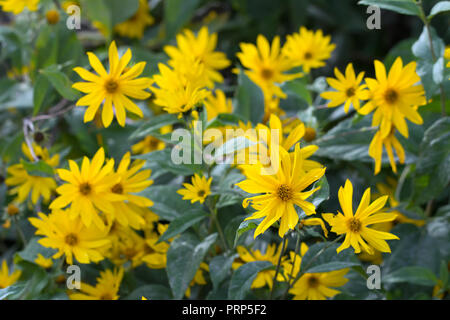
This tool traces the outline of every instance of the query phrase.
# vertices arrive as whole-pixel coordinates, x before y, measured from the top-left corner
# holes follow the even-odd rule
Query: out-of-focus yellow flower
[[[123,277],[124,272],[123,268],[119,268],[112,271],[108,269],[104,271],[100,272],[100,277],[97,278],[97,282],[95,287],[85,283],[81,282],[80,293],[68,293],[70,300],[118,300],[119,296],[118,294]]]
[[[232,113],[233,109],[232,103],[231,99],[226,98],[225,94],[221,89],[216,89],[213,94],[209,95],[204,102],[205,109],[206,107],[208,121],[216,118],[219,114],[226,113]]]
[[[16,270],[10,274],[8,266],[6,260],[3,260],[1,269],[0,270],[0,289],[3,289],[14,284],[20,277],[22,273],[20,270]]]
[[[38,8],[39,0],[0,0],[0,6],[2,6],[2,10],[6,12],[11,12],[16,15],[20,13],[26,8],[31,11],[36,11]]]
[[[53,262],[51,258],[46,258],[41,254],[39,253],[37,257],[34,261],[37,264],[42,267],[46,269],[50,268],[53,264]]]
[[[204,276],[204,272],[209,272],[209,267],[206,263],[202,262],[201,262],[200,266],[190,284],[185,293],[185,295],[188,299],[191,295],[191,287],[197,284],[198,285],[205,285],[208,283],[207,282]]]
[[[150,15],[149,10],[148,1],[144,0],[139,0],[139,6],[135,14],[131,17],[125,21],[115,26],[114,30],[120,35],[125,37],[142,39],[145,28],[150,25],[154,24],[154,18]]]
[[[145,154],[153,151],[160,150],[164,149],[166,145],[164,141],[160,140],[159,139],[152,136],[146,136],[144,139],[135,144],[131,147],[133,154]],[[160,134],[166,134],[171,132],[172,130],[172,125],[167,125],[169,126],[165,126],[160,129]]]

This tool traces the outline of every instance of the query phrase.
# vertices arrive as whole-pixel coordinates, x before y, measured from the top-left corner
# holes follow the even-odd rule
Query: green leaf
[[[159,133],[159,129],[163,127],[168,125],[172,125],[179,122],[179,120],[176,114],[165,114],[161,115],[155,116],[149,120],[144,123],[131,134],[129,138],[130,140],[147,137],[146,136],[156,132]]]
[[[325,175],[316,182],[314,184],[311,189],[314,189],[318,187],[320,187],[321,188],[314,193],[312,194],[310,198],[306,199],[306,201],[313,203],[316,208],[324,201],[328,200],[330,196],[330,191],[328,182],[326,177]]]
[[[245,121],[242,117],[237,114],[219,114],[216,118],[211,120],[207,125],[206,129],[213,128],[221,127],[229,125],[234,126],[238,125],[240,120],[241,121]]]
[[[162,236],[159,238],[158,242],[166,241],[175,236],[182,233],[190,227],[198,223],[208,216],[208,213],[201,210],[194,209],[186,212],[182,213],[182,215],[174,219],[169,225],[169,226]]]
[[[434,83],[439,84],[441,84],[444,80],[444,72],[445,68],[444,65],[445,65],[444,61],[444,57],[440,57],[433,66],[432,75],[432,76]]]
[[[225,280],[231,270],[232,264],[238,255],[237,254],[229,255],[224,254],[220,255],[214,257],[209,264],[209,272],[212,283],[214,288],[219,288],[220,284]]]
[[[40,72],[52,85],[58,92],[62,96],[68,100],[73,101],[77,100],[79,96],[78,92],[72,88],[72,83],[68,77],[55,66],[51,66],[44,69],[41,69]]]
[[[246,295],[250,290],[253,282],[259,272],[269,269],[274,267],[272,263],[268,261],[255,261],[248,263],[241,266],[236,270],[234,272],[231,279],[229,288],[228,293],[228,299],[233,300],[241,300],[245,299]]]
[[[40,254],[46,258],[50,258],[56,251],[53,249],[45,247],[38,243],[39,237],[33,237],[28,243],[26,247],[21,251],[17,252],[17,254],[20,258],[21,259],[35,264],[34,260],[37,258],[38,254]]]
[[[44,161],[40,160],[36,162],[29,162],[22,159],[21,158],[21,163],[29,175],[33,176],[48,177],[53,177],[54,175],[54,171],[52,167],[46,163]]]
[[[111,16],[112,26],[114,26],[126,20],[134,15],[137,11],[139,7],[139,0],[127,0],[125,6],[123,0],[107,0],[107,4],[111,12]]]
[[[404,267],[393,272],[383,277],[383,283],[401,283],[406,282],[419,285],[429,286],[433,286],[437,283],[437,279],[433,272],[427,268],[416,266],[407,266],[409,267]]]
[[[205,238],[202,242],[199,242],[191,236],[184,235],[176,239],[172,242],[167,254],[167,265],[166,269],[168,274],[169,282],[171,288],[175,299],[181,299],[184,295],[188,287],[210,247],[216,242],[217,237],[217,233],[214,233]]]
[[[164,20],[166,28],[166,35],[168,39],[173,38],[177,33],[193,16],[196,9],[200,2],[199,0],[164,0]]]
[[[88,18],[93,22],[99,22],[106,28],[107,32],[107,37],[110,37],[113,24],[111,12],[106,1],[104,0],[81,0],[81,5],[84,10],[86,10]]]
[[[181,175],[185,176],[192,175],[197,172],[198,172],[202,165],[194,164],[176,164],[173,162],[171,157],[172,151],[177,151],[173,149],[167,148],[166,149],[154,151],[146,154],[133,156],[133,158],[138,159],[142,159],[146,160],[149,165],[154,168],[155,163],[160,170],[157,171],[152,169],[155,173],[159,175],[163,172],[170,172],[177,175]]]
[[[237,151],[243,150],[247,148],[256,144],[256,142],[254,142],[245,137],[241,136],[227,140],[224,144],[223,144],[215,150],[214,157],[216,161],[223,159],[225,157],[229,156],[233,156],[235,155]]]
[[[357,4],[364,5],[368,5],[377,6],[381,8],[403,14],[407,15],[422,16],[419,8],[413,0],[360,0]]]
[[[450,1],[440,1],[431,9],[430,13],[427,18],[430,20],[435,16],[441,13],[442,13],[450,11]]]
[[[239,226],[236,232],[235,238],[234,241],[234,246],[236,246],[237,242],[242,235],[248,231],[252,230],[257,228],[260,222],[261,223],[263,219],[264,218],[259,218],[261,219],[244,220]]]
[[[148,285],[144,285],[137,288],[130,293],[124,300],[140,300],[144,297],[150,300],[168,300],[173,298],[172,294],[170,289],[162,285],[156,284],[152,284]]]
[[[2,289],[0,289],[0,300],[11,299],[9,300],[17,299],[21,294],[25,288],[25,282],[19,282],[15,284]]]
[[[295,110],[306,109],[310,105],[312,105],[312,99],[311,94],[308,89],[308,86],[306,82],[306,77],[305,79],[297,79],[290,81],[286,82],[281,86],[283,91],[287,94],[287,98],[280,100],[280,107],[284,110]]]
[[[301,262],[301,266],[300,270],[305,273],[316,273],[333,271],[360,265],[360,263],[350,249],[344,250],[337,254],[336,250],[341,244],[331,244],[328,242],[313,244],[305,254]]]
[[[265,110],[264,109],[264,98],[263,93],[259,86],[252,82],[244,72],[241,69],[238,76],[238,87],[236,92],[235,97],[237,104],[236,108],[234,112],[235,113],[243,118],[247,121],[250,121],[254,124],[261,123],[263,119]]]
[[[34,82],[33,97],[33,102],[34,106],[33,111],[33,115],[37,115],[42,108],[44,103],[44,100],[48,91],[49,91],[50,85],[49,81],[48,81],[44,75],[40,74],[39,74],[36,79],[35,84]]]

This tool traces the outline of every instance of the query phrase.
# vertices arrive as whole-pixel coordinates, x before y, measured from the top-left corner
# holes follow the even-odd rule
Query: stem
[[[25,246],[26,248],[27,243],[26,239],[22,230],[19,224],[19,222],[17,218],[18,217],[14,215],[12,218],[13,218],[19,238],[20,238],[24,248]]]
[[[297,230],[297,239],[295,248],[294,253],[294,258],[292,262],[292,267],[291,271],[289,275],[288,282],[288,287],[284,293],[283,295],[283,299],[285,299],[289,291],[292,287],[292,285],[291,281],[293,280],[294,276],[295,263],[297,258],[297,255],[300,255],[300,251],[301,235],[299,230]]]
[[[228,251],[229,251],[228,245],[225,238],[223,231],[218,220],[217,213],[217,209],[212,207],[211,203],[208,203],[208,207],[211,213],[211,217],[215,225],[221,239],[222,244],[225,250]]]
[[[279,272],[282,257],[285,250],[287,240],[286,236],[287,235],[283,236],[283,241],[282,246],[278,260],[276,268],[276,271],[273,280],[272,288],[269,299],[272,300],[272,299],[277,281],[277,276]]]

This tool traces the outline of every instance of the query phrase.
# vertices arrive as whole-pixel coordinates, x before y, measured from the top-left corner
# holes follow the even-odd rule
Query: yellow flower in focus
[[[245,166],[245,174],[247,179],[236,184],[239,187],[246,192],[253,194],[260,194],[243,200],[243,205],[245,209],[251,202],[252,207],[257,210],[252,215],[244,220],[264,218],[255,230],[254,235],[255,239],[260,234],[264,232],[277,221],[281,219],[278,235],[282,238],[289,229],[293,229],[297,225],[299,218],[296,210],[295,205],[299,206],[307,215],[315,214],[315,206],[311,203],[305,200],[321,187],[305,191],[310,185],[322,177],[325,172],[325,168],[315,169],[305,172],[303,168],[303,159],[298,143],[295,148],[293,160],[290,156],[287,151],[280,147],[280,154],[277,160],[277,168],[276,172],[269,175],[261,166],[255,165],[251,165]]]
[[[405,137],[408,138],[408,127],[405,118],[416,124],[420,125],[424,122],[417,110],[416,106],[420,106],[426,104],[425,92],[423,86],[419,83],[421,79],[416,72],[416,62],[412,62],[403,67],[402,59],[398,56],[387,75],[385,66],[382,62],[375,60],[376,79],[368,78],[365,79],[367,85],[370,93],[370,100],[357,112],[366,115],[375,110],[372,122],[372,126],[376,126],[380,125],[381,138],[386,138],[391,132],[393,126]]]
[[[26,8],[31,11],[36,11],[38,8],[39,0],[0,0],[0,6],[2,6],[2,10],[6,12],[11,12],[16,15],[20,13]]]
[[[79,215],[85,226],[89,227],[93,221],[99,228],[104,228],[104,224],[99,215],[99,211],[106,213],[114,213],[114,209],[113,202],[121,201],[126,198],[122,195],[112,192],[111,189],[120,179],[117,175],[114,175],[114,159],[108,160],[104,166],[105,156],[104,149],[100,148],[96,153],[91,161],[86,157],[83,158],[82,164],[80,169],[75,161],[69,159],[69,164],[70,170],[64,169],[58,169],[57,172],[61,180],[66,181],[63,185],[59,186],[56,190],[59,195],[50,205],[50,209],[60,209],[64,208],[70,204],[69,214],[72,219]]]
[[[50,268],[53,264],[53,262],[51,258],[46,258],[41,254],[39,253],[37,257],[34,261],[37,264],[45,269],[46,269]]]
[[[393,152],[393,148],[395,150],[398,157],[400,163],[403,164],[405,160],[405,152],[401,144],[395,136],[395,128],[389,135],[382,139],[382,134],[381,130],[377,131],[369,146],[369,154],[375,161],[375,167],[374,174],[377,175],[381,170],[383,149],[383,145],[386,150],[392,170],[395,174],[397,172],[397,168]]]
[[[323,218],[332,227],[331,231],[339,235],[345,234],[345,239],[341,246],[337,248],[337,253],[351,246],[353,247],[356,253],[361,253],[361,247],[363,251],[373,255],[374,249],[384,252],[391,252],[390,248],[385,240],[400,239],[393,234],[376,230],[368,227],[373,224],[394,220],[397,216],[392,213],[381,213],[382,210],[389,196],[383,196],[370,203],[370,188],[366,189],[355,214],[353,214],[353,187],[351,181],[347,180],[344,186],[340,188],[338,194],[339,202],[344,214],[338,211],[338,215],[328,214],[322,214]]]
[[[166,145],[163,141],[156,138],[152,136],[146,136],[145,138],[132,146],[131,149],[133,154],[145,154],[153,151],[160,150],[164,149]],[[172,130],[172,125],[167,125],[169,126],[165,126],[160,129],[160,134],[166,134],[171,132]]]
[[[233,262],[232,267],[233,271],[237,269],[246,263],[257,261],[269,261],[276,267],[280,255],[282,247],[281,242],[277,249],[276,244],[269,244],[266,249],[265,253],[263,253],[259,250],[248,250],[242,246],[237,246],[236,249],[239,255],[239,258]],[[273,269],[267,269],[269,270],[264,270],[258,273],[251,286],[252,289],[257,288],[261,288],[267,285],[271,289],[273,285],[273,280],[276,271]]]
[[[198,201],[203,204],[207,196],[211,194],[210,185],[211,187],[212,177],[207,180],[205,176],[200,177],[198,174],[194,174],[191,180],[191,184],[187,183],[182,183],[185,189],[181,189],[176,192],[183,196],[183,200],[191,200],[191,203],[194,203]]]
[[[225,113],[232,113],[233,109],[232,103],[231,99],[226,98],[225,93],[219,89],[214,90],[214,95],[210,95],[205,99],[204,104],[207,113],[207,117],[208,121],[209,121],[215,118],[220,114]]]
[[[145,28],[150,25],[154,24],[154,18],[149,14],[149,10],[148,1],[144,0],[139,0],[139,6],[135,14],[131,17],[125,21],[115,26],[114,30],[120,35],[125,37],[142,39]]]
[[[118,292],[123,278],[124,271],[123,267],[112,271],[108,269],[104,271],[100,272],[100,277],[96,278],[97,282],[95,287],[85,283],[81,283],[80,293],[68,293],[70,300],[118,300],[119,298]]]
[[[17,194],[16,202],[23,203],[31,194],[31,200],[33,204],[36,204],[40,197],[42,196],[44,203],[48,203],[52,193],[57,187],[56,183],[53,177],[46,177],[30,175],[26,170],[22,164],[16,164],[8,167],[7,171],[10,176],[5,181],[6,185],[11,186],[16,186],[9,191],[10,194]],[[35,156],[40,160],[44,162],[48,165],[54,168],[59,165],[59,155],[55,155],[50,157],[47,149],[33,143],[32,146]],[[32,162],[35,161],[27,145],[23,142],[22,146],[22,150],[25,156]]]
[[[19,279],[22,273],[20,270],[16,270],[10,274],[8,266],[6,260],[3,260],[1,269],[0,270],[0,289],[3,289],[12,285]]]
[[[188,299],[191,295],[191,287],[197,284],[198,285],[205,285],[208,283],[207,282],[204,276],[203,272],[209,272],[209,267],[207,263],[201,262],[200,266],[195,275],[185,293],[185,295]]]
[[[146,62],[140,62],[130,68],[126,68],[132,57],[130,48],[119,60],[118,51],[114,40],[109,47],[109,74],[105,69],[99,59],[91,52],[87,53],[90,64],[97,73],[96,75],[85,69],[80,67],[73,68],[81,78],[88,82],[76,82],[72,87],[87,94],[76,102],[76,106],[88,106],[84,116],[84,122],[92,121],[99,107],[103,104],[102,111],[102,121],[104,126],[108,127],[111,123],[115,114],[119,124],[125,127],[126,111],[127,110],[143,118],[142,110],[132,101],[128,97],[142,100],[146,99],[150,96],[149,92],[145,91],[151,84],[151,78],[136,78],[143,72]]]
[[[364,72],[360,72],[356,77],[352,62],[346,66],[345,77],[336,67],[334,71],[336,78],[327,78],[328,84],[338,91],[330,91],[322,93],[321,95],[324,99],[331,100],[328,104],[328,107],[335,107],[344,104],[344,109],[347,114],[351,104],[356,110],[360,110],[360,100],[365,100],[368,98],[367,91],[364,90],[367,85],[361,85],[364,76]]]
[[[217,33],[210,34],[207,27],[203,26],[198,33],[197,38],[191,30],[185,30],[183,34],[179,34],[176,36],[177,42],[177,47],[173,46],[165,46],[164,50],[170,58],[168,64],[175,69],[180,70],[184,68],[189,68],[193,62],[199,62],[203,67],[203,71],[199,77],[199,82],[208,87],[213,88],[215,83],[219,83],[223,82],[223,77],[218,71],[227,67],[231,64],[224,53],[215,51],[217,43]]]
[[[294,66],[301,66],[304,72],[309,73],[311,69],[318,68],[325,65],[325,60],[329,59],[336,46],[335,44],[330,44],[331,38],[330,36],[324,36],[322,30],[318,30],[315,32],[304,27],[300,27],[299,32],[287,36],[285,45],[283,46],[282,51],[283,55],[287,57]]]
[[[45,236],[38,241],[42,246],[56,249],[59,251],[52,256],[55,260],[65,254],[67,264],[73,264],[73,256],[80,263],[98,262],[104,259],[102,252],[103,249],[111,243],[107,238],[108,231],[105,227],[103,231],[93,224],[88,227],[86,227],[79,217],[71,219],[67,211],[61,210],[54,210],[48,216],[42,213],[38,213],[39,218],[29,218],[30,223],[37,228],[35,234]]]

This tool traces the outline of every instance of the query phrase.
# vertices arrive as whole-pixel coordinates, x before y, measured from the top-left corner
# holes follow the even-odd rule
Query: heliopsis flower
[[[416,107],[426,104],[425,92],[423,87],[420,83],[420,78],[416,72],[416,62],[412,62],[403,67],[402,59],[398,56],[387,75],[385,66],[382,62],[375,60],[376,79],[366,78],[365,80],[369,90],[370,99],[359,111],[361,114],[366,115],[375,110],[372,122],[372,126],[376,126],[380,125],[381,138],[384,138],[390,134],[393,126],[405,137],[408,138],[408,127],[405,118],[416,124],[422,124],[423,120],[418,112]]]
[[[143,263],[144,261],[148,267],[152,269],[161,269],[166,267],[167,261],[167,251],[169,250],[170,244],[167,242],[158,242],[159,238],[167,229],[169,225],[166,224],[156,223],[156,229],[154,223],[151,228],[147,228],[145,231],[146,251],[145,255],[142,259]],[[169,238],[169,243],[171,240]]]
[[[185,293],[185,295],[188,299],[191,295],[191,287],[197,284],[198,285],[204,285],[208,284],[204,276],[204,272],[209,272],[209,267],[207,263],[201,262],[200,266],[189,285]]]
[[[377,131],[369,146],[369,154],[375,161],[375,175],[379,173],[381,169],[382,160],[383,146],[386,150],[392,170],[396,174],[397,170],[396,164],[392,148],[395,150],[400,163],[403,164],[405,160],[405,153],[403,148],[401,144],[395,136],[395,127],[389,135],[384,138],[383,139],[381,130]]]
[[[117,48],[114,40],[109,47],[109,74],[106,70],[96,55],[91,52],[87,53],[90,64],[97,73],[96,75],[85,69],[80,67],[73,68],[78,73],[80,77],[87,81],[73,84],[73,88],[87,94],[76,102],[76,106],[88,106],[84,116],[84,122],[92,121],[101,104],[103,104],[102,111],[102,121],[104,126],[108,127],[111,123],[115,114],[119,124],[124,127],[126,118],[126,110],[127,110],[143,118],[142,110],[133,102],[128,97],[141,100],[146,99],[150,96],[149,92],[145,91],[151,84],[151,78],[136,78],[143,72],[146,62],[140,62],[130,68],[126,68],[132,57],[130,48],[119,60]]]
[[[45,236],[38,241],[42,246],[56,249],[59,251],[54,254],[52,258],[56,259],[64,255],[68,264],[73,264],[73,257],[80,263],[98,262],[104,259],[102,252],[111,242],[107,238],[108,231],[105,227],[103,230],[92,224],[88,227],[83,223],[79,217],[71,218],[67,211],[61,210],[55,210],[47,216],[42,213],[38,213],[39,218],[29,218],[30,223],[37,228],[35,234]]]
[[[36,11],[38,8],[39,0],[0,0],[0,6],[2,6],[2,10],[6,12],[11,12],[16,15],[20,13],[26,8],[31,11]]]
[[[344,214],[338,212],[338,215],[328,214],[323,214],[323,218],[328,222],[332,228],[331,231],[337,233],[338,235],[345,234],[345,239],[341,246],[337,248],[337,253],[351,246],[353,247],[356,253],[361,253],[361,247],[363,251],[373,254],[374,249],[384,252],[391,252],[390,248],[385,240],[399,239],[398,237],[390,233],[375,230],[368,227],[372,224],[395,220],[396,215],[392,213],[382,213],[382,210],[389,196],[383,196],[370,203],[370,188],[366,189],[355,214],[353,214],[353,187],[350,181],[347,179],[345,185],[339,189],[338,196],[340,204]]]
[[[50,268],[53,264],[53,262],[51,258],[46,258],[41,254],[39,253],[37,257],[34,261],[36,264],[46,269]]]
[[[270,175],[260,166],[254,165],[247,165],[244,172],[247,179],[237,184],[236,185],[246,192],[253,194],[261,194],[248,198],[244,199],[243,204],[244,208],[251,204],[256,211],[249,217],[244,220],[265,218],[257,227],[254,234],[255,239],[260,234],[265,232],[272,224],[281,219],[278,235],[282,238],[288,230],[294,228],[298,222],[299,218],[296,210],[295,205],[299,206],[307,215],[315,214],[315,206],[311,203],[305,200],[320,188],[320,187],[305,191],[310,185],[322,177],[325,172],[325,168],[315,169],[305,172],[303,168],[303,160],[298,143],[295,148],[293,160],[290,156],[287,151],[280,147],[280,154],[277,160],[278,166],[276,172]]]
[[[153,151],[160,150],[164,149],[166,145],[165,146],[165,142],[159,139],[149,135],[150,136],[147,136],[142,140],[135,144],[131,147],[133,154],[145,154]],[[165,126],[160,129],[160,134],[166,134],[171,132],[172,130],[172,125],[167,125],[169,126]]]
[[[0,289],[3,289],[12,285],[19,279],[22,273],[20,270],[16,270],[10,274],[8,266],[6,260],[3,260],[1,269],[0,270]]]
[[[258,35],[256,45],[249,43],[240,43],[241,52],[237,53],[237,57],[239,58],[242,65],[249,70],[245,71],[246,75],[255,83],[260,86],[264,94],[265,98],[272,98],[273,95],[280,98],[285,98],[286,94],[282,91],[280,87],[276,85],[302,76],[302,73],[284,73],[289,70],[290,70],[294,67],[294,63],[281,54],[280,47],[280,39],[278,36],[274,38],[271,45],[263,35]]]
[[[318,30],[315,32],[304,27],[300,27],[299,33],[295,33],[287,36],[285,45],[283,46],[282,51],[283,55],[287,57],[290,61],[290,62],[296,66],[301,66],[304,72],[309,73],[311,69],[318,68],[325,65],[324,61],[330,58],[331,54],[335,48],[335,44],[330,44],[331,38],[330,36],[324,36],[322,30]]]
[[[288,292],[294,295],[294,300],[324,300],[340,293],[340,291],[333,288],[345,285],[348,281],[348,279],[344,277],[349,270],[348,268],[345,269],[319,273],[306,273],[300,277],[300,278]]]
[[[99,228],[103,228],[104,224],[99,215],[99,211],[106,213],[114,213],[114,207],[112,202],[121,201],[126,197],[117,193],[113,193],[111,189],[120,179],[117,175],[114,175],[114,159],[108,160],[104,166],[105,158],[104,148],[100,148],[96,153],[91,161],[86,157],[83,158],[81,170],[75,161],[69,159],[69,164],[70,170],[64,169],[58,169],[57,173],[62,180],[67,182],[56,189],[59,195],[50,205],[50,209],[59,209],[64,208],[70,204],[71,205],[69,211],[72,219],[79,215],[84,224],[89,227],[93,221]]]
[[[187,183],[182,183],[185,189],[181,189],[176,192],[183,196],[183,200],[191,200],[191,203],[194,203],[198,201],[203,204],[207,196],[211,194],[210,186],[212,181],[212,176],[208,180],[205,176],[200,176],[195,173],[191,180],[191,184]]]
[[[277,265],[280,254],[281,254],[282,245],[281,242],[277,249],[276,244],[269,244],[267,247],[265,252],[263,253],[259,250],[248,250],[242,246],[237,246],[236,249],[240,257],[232,263],[232,269],[235,270],[246,263],[257,261],[269,261],[275,266]],[[272,289],[273,283],[273,279],[275,275],[276,271],[273,269],[267,269],[269,270],[264,270],[258,273],[251,286],[251,288],[261,288],[267,285]]]
[[[149,14],[149,10],[148,1],[144,0],[139,0],[139,6],[136,12],[133,16],[129,18],[125,21],[115,26],[114,29],[118,34],[125,37],[142,39],[144,31],[146,27],[154,23],[154,18]]]
[[[207,117],[208,121],[216,118],[219,114],[226,113],[232,113],[233,109],[232,103],[231,99],[226,98],[225,93],[219,89],[214,90],[214,95],[210,95],[205,99],[204,104],[207,113]]]
[[[336,67],[334,71],[336,78],[327,78],[328,84],[338,91],[330,91],[322,93],[321,97],[331,101],[328,103],[328,107],[335,107],[344,104],[345,102],[344,109],[347,114],[351,104],[356,110],[360,110],[360,100],[365,100],[368,98],[366,89],[364,90],[366,86],[360,84],[364,76],[364,72],[360,72],[356,77],[352,62],[346,66],[345,77]]]
[[[231,63],[224,53],[215,51],[217,43],[217,33],[210,34],[207,27],[203,26],[198,33],[197,38],[191,30],[185,30],[183,34],[179,34],[176,36],[177,42],[177,47],[173,46],[165,46],[164,50],[170,58],[168,64],[175,69],[179,69],[190,68],[193,62],[199,62],[203,67],[203,71],[199,77],[199,82],[212,89],[217,81],[219,83],[223,82],[223,76],[217,71],[228,67]]]
[[[68,293],[70,300],[118,300],[119,296],[118,294],[123,277],[124,273],[124,268],[117,268],[112,271],[108,269],[104,271],[100,272],[100,277],[96,278],[97,282],[95,287],[90,285],[86,283],[81,282],[80,293]]]
[[[187,75],[176,70],[172,70],[167,66],[163,64],[159,64],[158,66],[160,73],[152,77],[157,87],[153,86],[150,88],[155,95],[154,103],[162,107],[167,113],[176,113],[181,114],[189,111],[203,102],[203,101],[210,93],[194,79],[198,79],[198,74],[201,67],[197,63],[190,66],[191,68],[191,72],[195,75]]]
[[[9,191],[10,194],[17,194],[16,202],[24,202],[31,193],[31,203],[36,204],[41,195],[45,204],[50,200],[51,194],[57,187],[56,183],[53,177],[47,177],[30,175],[26,170],[22,164],[16,164],[8,167],[7,171],[10,176],[4,182],[9,186],[16,186]],[[37,158],[53,168],[59,165],[59,155],[53,155],[51,158],[47,149],[33,143],[32,146],[34,154]],[[22,146],[22,150],[25,155],[30,161],[35,161],[27,145],[23,142]]]
[[[112,244],[111,249],[107,254],[107,257],[116,265],[121,266],[129,262],[132,268],[135,268],[139,266],[143,263],[142,259],[146,253],[147,247],[145,239],[129,227],[124,227],[117,223],[113,223],[109,236]]]
[[[129,224],[132,228],[139,229],[145,224],[145,220],[140,214],[140,212],[135,210],[136,206],[141,207],[148,207],[153,205],[152,201],[144,197],[133,194],[138,193],[145,189],[153,183],[149,178],[151,174],[151,170],[141,170],[146,161],[138,160],[131,163],[130,154],[128,151],[123,157],[117,169],[116,174],[120,179],[111,187],[110,191],[115,194],[122,195],[124,199],[113,203],[114,209],[107,217],[111,218],[127,228]]]

